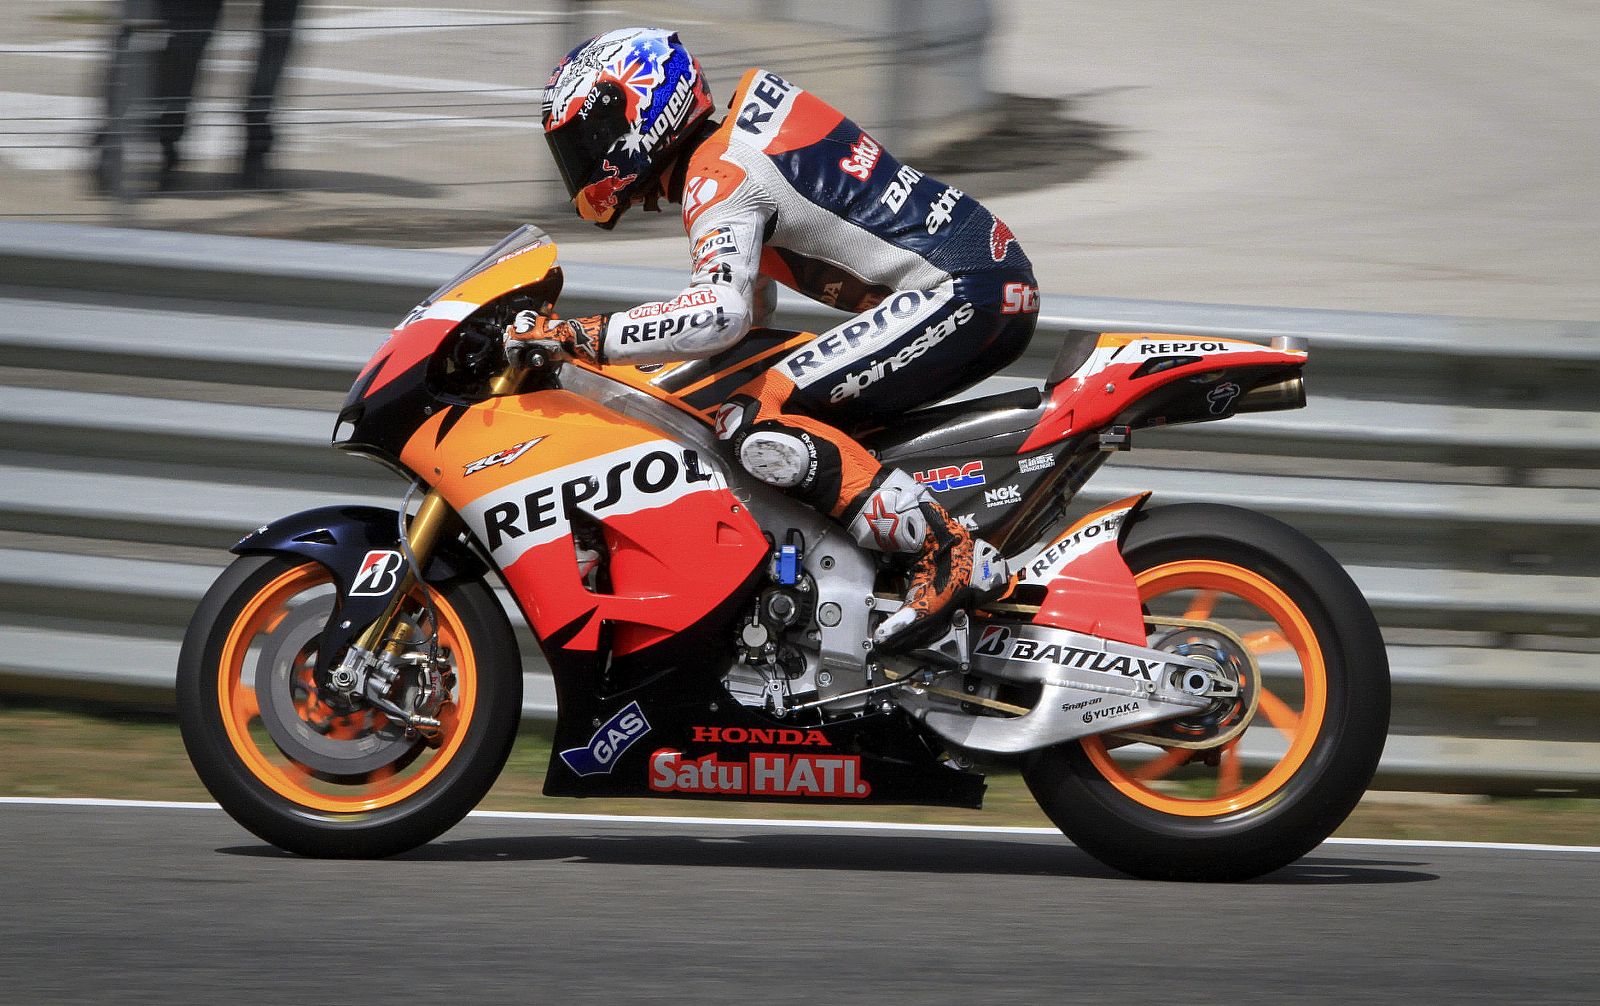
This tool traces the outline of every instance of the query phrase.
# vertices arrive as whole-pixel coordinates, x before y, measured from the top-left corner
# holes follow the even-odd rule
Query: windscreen
[[[525,224],[504,238],[477,260],[433,291],[422,303],[425,308],[474,275],[512,256],[535,247],[551,243],[550,236],[534,224]]]

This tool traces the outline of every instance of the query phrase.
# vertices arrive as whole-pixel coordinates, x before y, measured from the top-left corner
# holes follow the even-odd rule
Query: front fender
[[[382,616],[393,593],[403,579],[405,564],[399,544],[398,510],[354,505],[335,505],[305,510],[276,520],[248,534],[229,550],[238,555],[267,554],[297,557],[313,560],[328,569],[338,590],[338,600],[321,637],[319,671],[326,671],[370,623]],[[424,570],[425,579],[431,583],[457,578],[476,579],[488,572],[488,565],[462,541],[449,537],[442,539]]]

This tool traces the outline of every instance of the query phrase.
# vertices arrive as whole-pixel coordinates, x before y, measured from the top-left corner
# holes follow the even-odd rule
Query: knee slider
[[[813,452],[811,446],[803,436],[786,430],[769,428],[752,430],[739,441],[738,460],[741,466],[754,477],[777,488],[791,489],[803,483],[813,466]]]

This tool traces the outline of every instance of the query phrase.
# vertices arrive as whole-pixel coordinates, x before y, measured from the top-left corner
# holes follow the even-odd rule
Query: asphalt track
[[[1031,831],[883,830],[702,822],[475,816],[431,846],[392,861],[347,863],[293,859],[259,843],[214,808],[0,804],[0,1001],[7,1003],[605,1002],[763,1003],[1300,1002],[1593,1002],[1600,983],[1593,908],[1600,889],[1600,850],[1333,844],[1256,883],[1224,886],[1156,884],[1116,876],[1059,838]]]

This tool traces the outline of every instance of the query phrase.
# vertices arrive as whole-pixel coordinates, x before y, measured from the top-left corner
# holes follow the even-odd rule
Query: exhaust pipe
[[[1303,376],[1297,374],[1278,381],[1257,386],[1240,396],[1233,406],[1233,413],[1262,412],[1303,408],[1307,402]]]

